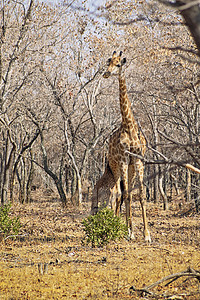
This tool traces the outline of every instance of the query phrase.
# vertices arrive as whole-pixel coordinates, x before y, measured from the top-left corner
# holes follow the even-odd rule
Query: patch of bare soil
[[[112,243],[103,248],[92,248],[81,243],[84,234],[81,222],[90,212],[90,203],[84,203],[82,209],[75,208],[70,205],[66,209],[62,207],[55,194],[47,194],[37,191],[32,194],[33,200],[32,204],[22,205],[15,203],[13,207],[13,214],[19,216],[23,226],[19,236],[15,239],[10,237],[0,243],[0,299],[192,299],[200,299],[200,283],[197,278],[184,276],[176,280],[166,281],[152,289],[150,294],[141,291],[141,289],[171,274],[188,270],[189,267],[194,270],[200,271],[200,217],[192,209],[188,215],[183,211],[178,211],[171,206],[169,212],[164,212],[161,207],[148,203],[148,217],[152,243],[147,245],[143,240],[141,211],[138,202],[133,204],[136,240],[132,241],[124,240],[116,243]]]

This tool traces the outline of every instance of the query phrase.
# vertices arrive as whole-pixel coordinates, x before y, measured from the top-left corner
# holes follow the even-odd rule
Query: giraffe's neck
[[[119,84],[120,102],[120,106],[122,118],[122,126],[128,130],[131,134],[134,131],[138,131],[138,127],[133,115],[131,108],[131,103],[128,97],[127,92],[126,83],[124,74],[119,73]]]

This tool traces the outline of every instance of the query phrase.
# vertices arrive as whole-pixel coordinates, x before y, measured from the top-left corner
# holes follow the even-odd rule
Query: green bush
[[[121,218],[117,216],[115,216],[113,210],[107,208],[103,208],[105,209],[100,210],[96,215],[87,217],[87,218],[82,221],[82,223],[84,227],[83,229],[85,233],[85,237],[83,241],[87,244],[91,243],[92,247],[99,247],[105,245],[109,243],[109,241],[112,241],[123,238],[128,235],[127,228],[127,227]]]
[[[10,215],[9,215],[11,207],[10,203],[2,206],[0,206],[0,234],[4,236],[5,237],[11,234],[12,235],[17,235],[21,227],[21,224],[19,220],[19,217],[13,217],[12,219]]]

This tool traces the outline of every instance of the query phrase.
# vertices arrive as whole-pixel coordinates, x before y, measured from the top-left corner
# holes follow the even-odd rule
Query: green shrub
[[[4,236],[5,237],[11,234],[12,235],[17,235],[21,227],[21,224],[19,220],[19,217],[13,217],[12,219],[10,215],[9,215],[11,207],[10,203],[2,206],[0,206],[0,234]]]
[[[112,241],[123,238],[128,235],[127,228],[127,227],[121,218],[117,216],[115,216],[113,210],[107,208],[103,208],[105,209],[100,210],[96,215],[87,217],[87,218],[82,221],[82,223],[84,227],[83,229],[85,233],[85,237],[83,241],[87,244],[91,243],[92,247],[98,246],[99,247],[105,245],[109,243],[109,241]]]

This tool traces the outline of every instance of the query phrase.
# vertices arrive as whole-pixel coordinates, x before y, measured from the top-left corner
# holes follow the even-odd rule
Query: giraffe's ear
[[[120,51],[119,56],[121,57],[123,52],[124,51]]]
[[[121,62],[121,63],[123,66],[126,62],[126,58],[123,58]]]
[[[117,57],[116,56],[116,51],[114,51],[112,57],[113,58]]]

